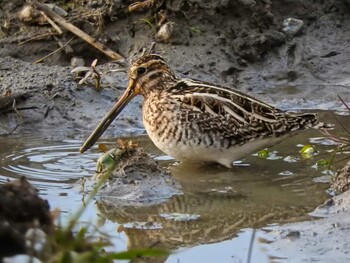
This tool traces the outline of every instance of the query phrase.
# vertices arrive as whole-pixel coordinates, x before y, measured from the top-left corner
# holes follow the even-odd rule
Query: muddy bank
[[[74,76],[70,73],[71,68],[58,66],[52,67],[41,65],[35,65],[8,57],[4,58],[0,58],[1,64],[0,76],[1,80],[0,89],[3,92],[9,90],[13,93],[25,92],[31,95],[26,101],[16,106],[34,106],[38,107],[37,109],[21,111],[20,115],[15,113],[4,114],[1,119],[0,132],[6,134],[19,124],[15,132],[19,133],[23,131],[31,132],[40,130],[43,134],[48,133],[53,128],[57,131],[71,129],[76,129],[85,131],[92,130],[98,121],[112,105],[121,92],[119,87],[124,87],[127,81],[120,76],[115,77],[115,86],[111,88],[107,88],[100,92],[96,91],[93,87],[80,87],[74,80]],[[139,105],[137,102],[131,102],[131,107],[123,114],[124,118],[118,121],[118,126],[121,130],[141,128],[140,115],[138,111]]]
[[[106,152],[98,159],[97,164],[96,175],[94,179],[94,184],[104,183],[97,193],[99,201],[113,204],[121,209],[125,207],[139,207],[155,205],[164,202],[173,196],[183,194],[180,185],[171,174],[167,168],[161,166],[148,154],[136,144],[131,141],[126,141],[121,145]]]
[[[289,224],[271,228],[272,232],[269,234],[276,240],[270,245],[278,257],[284,258],[286,262],[347,262],[350,260],[349,249],[350,239],[347,231],[348,231],[350,224],[348,216],[349,212],[350,193],[346,192],[331,199],[317,209],[311,214],[322,218],[305,222]]]
[[[271,248],[278,257],[285,258],[289,262],[308,262],[312,261],[323,262],[348,262],[350,259],[349,251],[350,247],[350,239],[347,232],[350,227],[349,216],[350,207],[349,177],[349,162],[343,169],[339,170],[331,187],[337,191],[347,191],[328,200],[313,211],[310,215],[314,217],[314,221],[309,221],[284,225],[264,229],[269,232],[274,241],[271,245]]]

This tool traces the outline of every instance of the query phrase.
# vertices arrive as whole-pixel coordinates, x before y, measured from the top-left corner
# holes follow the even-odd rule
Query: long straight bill
[[[92,147],[110,125],[113,121],[130,101],[130,100],[138,94],[138,92],[133,89],[132,81],[130,81],[127,89],[119,100],[112,109],[103,119],[96,128],[90,136],[85,142],[80,149],[80,152],[83,153],[87,150]]]

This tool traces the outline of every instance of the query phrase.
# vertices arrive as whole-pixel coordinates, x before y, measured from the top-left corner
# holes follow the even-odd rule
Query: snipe
[[[144,97],[143,110],[143,123],[150,138],[159,149],[178,160],[197,162],[216,162],[228,167],[232,166],[233,161],[261,148],[270,146],[297,131],[310,127],[321,129],[329,126],[318,121],[314,113],[291,113],[285,112],[236,90],[205,82],[176,76],[160,55],[151,54],[142,56],[133,62],[128,72],[129,82],[127,89],[111,111],[107,114],[81,148],[80,152],[84,152],[92,146],[133,97],[140,94]]]

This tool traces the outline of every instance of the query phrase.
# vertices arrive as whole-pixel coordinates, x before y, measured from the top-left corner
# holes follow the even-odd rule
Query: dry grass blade
[[[142,9],[146,9],[150,8],[153,4],[154,1],[152,0],[147,0],[142,2],[138,1],[134,3],[129,5],[128,10],[130,12],[131,12]]]
[[[349,134],[350,134],[350,132],[342,123],[334,113],[334,112],[331,111],[331,113],[334,118],[343,129]]]
[[[69,40],[59,48],[52,52],[42,58],[41,58],[34,62],[34,64],[36,64],[40,63],[47,58],[60,51],[64,49],[64,47],[68,45],[74,38],[73,36],[70,40]]]
[[[41,40],[49,37],[58,35],[58,33],[56,32],[48,32],[50,33],[46,33],[31,37],[31,38],[24,40],[19,43],[18,42],[18,46],[20,46],[31,41]]]
[[[350,145],[350,138],[348,137],[342,137],[332,134],[327,131],[323,131],[324,134],[328,136],[327,137],[337,142],[339,142],[348,146]],[[346,133],[350,135],[350,131],[339,119],[334,113],[332,110],[331,113],[334,118],[343,129]],[[350,114],[350,108],[342,98],[338,95],[339,100],[340,100],[349,112]]]
[[[92,69],[89,67],[83,66],[79,66],[71,70],[71,73],[78,73],[86,71],[90,71]]]
[[[71,69],[71,73],[75,73],[86,72],[85,76],[77,83],[80,85],[81,85],[88,82],[86,81],[90,78],[94,81],[94,85],[97,90],[100,90],[101,88],[101,73],[97,71],[96,66],[98,61],[96,58],[91,64],[91,66],[90,67],[80,66],[77,67],[72,70]]]
[[[350,113],[350,108],[340,96],[339,94],[338,97],[340,100],[348,110]]]

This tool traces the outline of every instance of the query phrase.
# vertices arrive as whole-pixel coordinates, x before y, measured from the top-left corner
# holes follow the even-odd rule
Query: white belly
[[[180,161],[201,162],[216,162],[228,167],[232,167],[233,161],[240,159],[258,150],[272,145],[284,138],[275,138],[257,139],[239,146],[234,146],[228,147],[233,143],[226,140],[220,140],[220,134],[209,131],[202,133],[199,128],[193,125],[189,128],[189,123],[180,118],[179,110],[176,105],[164,103],[159,101],[145,100],[143,110],[143,122],[146,130],[150,138],[157,147],[165,153]]]
[[[232,167],[233,162],[240,159],[261,149],[271,146],[275,143],[284,139],[285,138],[277,138],[273,139],[269,138],[263,139],[258,139],[244,144],[239,146],[233,146],[227,149],[217,146],[219,145],[206,146],[202,144],[196,145],[189,142],[169,140],[160,140],[160,137],[150,129],[145,121],[145,127],[148,134],[150,138],[157,147],[165,153],[173,157],[177,160],[187,162],[214,162],[219,163],[227,167]]]

